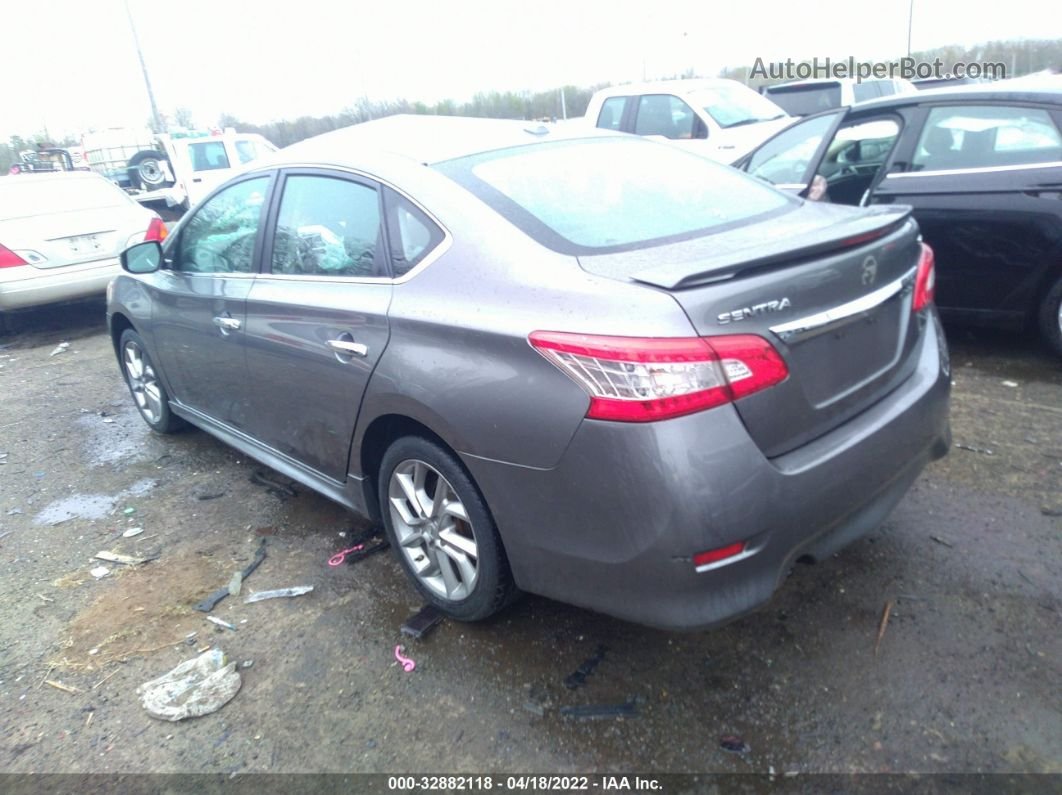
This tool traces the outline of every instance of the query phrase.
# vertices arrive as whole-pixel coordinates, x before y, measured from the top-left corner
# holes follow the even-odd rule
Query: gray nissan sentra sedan
[[[109,290],[108,322],[121,368],[143,419],[156,431],[171,433],[187,421],[357,512],[382,521],[399,560],[422,596],[458,620],[482,620],[525,590],[642,623],[671,628],[708,627],[764,604],[796,559],[820,559],[879,526],[927,463],[948,450],[948,357],[933,302],[933,258],[904,207],[852,208],[805,202],[694,154],[636,137],[489,120],[399,116],[359,125],[299,143],[226,183],[184,218],[165,242],[132,246]]]

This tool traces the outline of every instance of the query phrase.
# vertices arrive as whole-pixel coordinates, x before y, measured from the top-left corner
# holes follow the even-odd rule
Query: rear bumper
[[[732,406],[663,422],[638,425],[584,420],[559,465],[547,471],[463,456],[493,511],[519,587],[526,590],[640,623],[675,629],[697,629],[719,624],[764,604],[770,597],[795,559],[804,555],[820,559],[879,526],[929,461],[945,454],[950,444],[948,417],[949,377],[944,346],[936,323],[927,323],[914,374],[879,403],[821,438],[770,461],[754,445]],[[752,553],[731,563],[696,573],[692,555],[744,540]]]
[[[20,309],[91,296],[103,294],[112,278],[121,272],[119,258],[108,258],[88,263],[52,269],[38,269],[31,266],[22,266],[0,269],[0,310]]]

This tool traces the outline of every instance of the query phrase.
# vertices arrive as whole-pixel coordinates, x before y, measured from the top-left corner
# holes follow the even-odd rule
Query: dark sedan
[[[752,174],[798,194],[850,205],[909,205],[936,257],[938,305],[943,315],[969,322],[1013,327],[1038,326],[1049,343],[1062,355],[1062,90],[1046,88],[1008,90],[988,85],[925,92],[870,102],[809,117],[770,139],[737,165]]]
[[[108,320],[121,367],[143,419],[161,433],[188,421],[384,526],[399,560],[423,597],[459,620],[486,618],[523,589],[649,624],[688,628],[715,624],[765,603],[796,559],[820,559],[878,526],[928,462],[948,450],[948,360],[933,304],[933,260],[906,208],[854,209],[804,202],[692,153],[634,136],[479,119],[391,117],[304,141],[235,178],[185,217],[167,241],[129,248],[110,291]]]

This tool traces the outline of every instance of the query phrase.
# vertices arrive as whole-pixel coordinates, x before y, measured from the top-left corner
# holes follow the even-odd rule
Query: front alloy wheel
[[[184,422],[170,411],[168,395],[145,349],[143,339],[131,329],[127,329],[121,336],[120,345],[120,358],[122,371],[140,415],[153,430],[162,433],[171,433],[183,427]]]

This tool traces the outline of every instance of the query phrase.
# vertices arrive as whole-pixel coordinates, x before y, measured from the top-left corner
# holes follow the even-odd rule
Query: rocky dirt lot
[[[164,438],[151,434],[133,409],[103,326],[101,302],[28,312],[0,347],[0,772],[513,772],[963,772],[1062,773],[1062,364],[1032,339],[952,328],[955,450],[930,468],[882,528],[822,565],[797,568],[766,609],[713,632],[669,635],[538,598],[527,597],[496,620],[473,626],[446,622],[420,642],[401,637],[399,627],[420,605],[389,552],[332,568],[326,561],[367,526],[299,485],[294,496],[251,480],[263,468],[199,431]],[[146,714],[134,690],[210,645],[242,664],[240,693],[216,713],[175,724]],[[268,557],[243,585],[244,595],[223,600],[213,612],[236,630],[214,626],[191,606],[249,563],[264,539]],[[246,592],[302,585],[315,589],[302,597],[244,604]],[[620,706],[628,715],[592,720],[566,714],[568,707]],[[151,560],[135,567],[93,559],[101,551]],[[599,654],[583,686],[570,690],[564,679]],[[392,654],[402,642],[417,668],[406,674]]]

